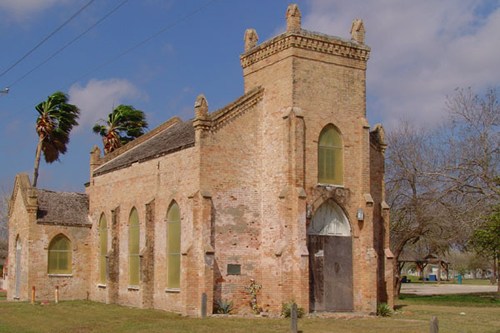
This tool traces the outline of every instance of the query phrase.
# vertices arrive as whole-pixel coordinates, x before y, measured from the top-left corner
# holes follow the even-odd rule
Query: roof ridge
[[[73,194],[87,196],[87,194],[82,192],[65,191],[61,191],[51,190],[39,188],[34,188],[38,191],[36,192],[46,192],[50,193],[65,194]]]

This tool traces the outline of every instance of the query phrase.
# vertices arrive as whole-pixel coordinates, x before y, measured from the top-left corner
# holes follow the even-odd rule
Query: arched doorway
[[[343,210],[334,201],[327,201],[320,206],[315,213],[307,229],[310,272],[310,308],[314,311],[353,311],[352,264],[352,241],[350,224]]]
[[[22,246],[21,241],[19,235],[16,240],[15,264],[15,291],[14,298],[16,299],[20,299],[20,295],[21,275],[21,262]]]

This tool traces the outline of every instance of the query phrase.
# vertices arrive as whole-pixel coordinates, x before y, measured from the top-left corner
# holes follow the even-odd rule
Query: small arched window
[[[322,184],[343,185],[343,146],[341,134],[339,132],[333,125],[328,125],[321,132],[318,143],[318,182]]]
[[[181,232],[180,209],[176,202],[173,202],[170,207],[167,214],[167,246],[166,250],[167,254],[167,288],[176,289],[180,288],[180,278],[181,256],[180,252],[181,244]]]
[[[48,252],[48,274],[72,274],[72,257],[71,242],[65,235],[59,234],[53,238],[49,245]]]
[[[104,213],[101,216],[99,224],[99,243],[100,247],[99,266],[99,283],[106,284],[107,270],[107,258],[106,258],[108,250],[107,243],[108,237],[107,222]]]
[[[137,209],[133,208],[130,214],[129,219],[129,280],[129,284],[134,286],[139,285],[140,279],[140,255],[139,251],[140,245],[140,230],[139,219]]]

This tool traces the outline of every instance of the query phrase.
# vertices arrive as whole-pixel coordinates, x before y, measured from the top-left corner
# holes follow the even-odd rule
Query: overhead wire
[[[73,81],[68,85],[71,85],[77,82],[83,78],[96,71],[105,67],[138,48],[142,46],[165,32],[171,29],[182,22],[195,15],[206,8],[217,0],[210,0],[183,16],[166,26],[156,32],[148,37],[125,50],[106,62],[102,63],[93,69],[84,74]]]
[[[0,72],[0,77],[1,77],[7,73],[20,63],[25,59],[54,35],[70,22],[86,9],[86,8],[92,4],[95,0],[91,0],[87,3],[76,12],[69,18],[42,40],[31,49],[19,59],[1,73]]]
[[[78,40],[86,34],[91,30],[101,23],[130,0],[124,0],[116,6],[110,11],[89,27],[70,41],[60,48],[47,58],[39,64],[11,83],[8,87],[11,87],[22,80],[27,76],[45,64],[72,44]]]

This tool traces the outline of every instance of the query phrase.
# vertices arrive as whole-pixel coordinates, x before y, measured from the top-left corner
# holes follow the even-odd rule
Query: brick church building
[[[279,313],[282,304],[293,300],[307,311],[376,313],[377,304],[384,302],[392,305],[392,257],[389,247],[389,211],[384,199],[384,130],[378,125],[371,130],[366,118],[366,67],[371,49],[364,44],[364,27],[361,20],[354,20],[349,40],[308,31],[301,28],[301,15],[297,5],[289,5],[286,14],[286,32],[259,44],[256,31],[248,28],[244,37],[244,52],[240,57],[244,80],[244,95],[218,111],[209,111],[207,100],[202,94],[195,101],[193,118],[185,122],[176,117],[104,157],[96,146],[90,158],[90,177],[85,194],[56,192],[32,188],[27,175],[19,174],[16,179],[9,210],[9,299],[29,300],[35,285],[37,300],[52,299],[57,285],[61,299],[83,299],[177,312],[198,317],[202,310],[202,298],[206,297],[208,314],[219,300],[232,301],[237,313],[251,312],[249,288],[250,280],[261,286],[256,300],[264,312]]]

